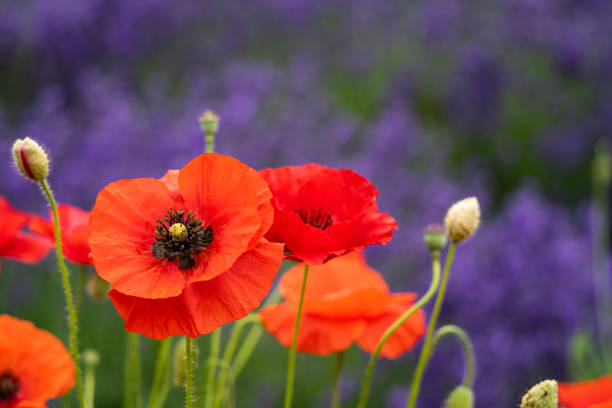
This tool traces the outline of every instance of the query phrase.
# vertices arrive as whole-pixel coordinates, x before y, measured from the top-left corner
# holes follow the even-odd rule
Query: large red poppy
[[[386,244],[392,237],[392,231],[398,227],[395,220],[387,213],[379,213],[376,201],[378,193],[376,189],[369,181],[352,170],[328,168],[317,164],[309,164],[304,166],[293,166],[261,170],[260,173],[268,183],[274,196],[273,204],[275,213],[274,224],[266,236],[271,241],[284,243],[289,258],[312,265],[321,264],[332,258],[372,244]]]
[[[65,204],[61,204],[57,206],[60,224],[62,243],[62,249],[65,256],[69,261],[82,265],[86,265],[90,264],[89,255],[90,249],[87,241],[88,237],[88,229],[89,213],[79,208]],[[55,245],[55,237],[54,224],[52,220],[51,212],[48,220],[37,216],[32,218],[29,224],[30,230],[48,239]]]
[[[607,375],[594,380],[571,383],[559,383],[559,402],[563,408],[612,408],[612,375]]]
[[[41,260],[50,250],[53,246],[49,241],[36,235],[30,234],[23,232],[23,228],[27,223],[31,215],[15,210],[4,197],[0,197],[0,258],[9,258],[18,260],[25,263],[35,263]]]
[[[0,315],[0,408],[45,408],[47,399],[55,398],[64,394],[72,388],[75,378],[75,370],[71,357],[61,342],[53,335],[43,330],[37,328],[30,322],[17,319],[7,315]]]
[[[114,288],[108,293],[118,312],[126,320],[125,329],[156,339],[177,335],[197,336],[211,332],[221,325],[242,318],[256,308],[268,293],[282,260],[282,245],[269,242],[263,238],[273,221],[273,210],[270,202],[272,195],[265,181],[252,169],[234,158],[217,154],[204,154],[197,157],[179,171],[170,171],[160,180],[148,178],[117,181],[107,186],[100,192],[90,217],[89,230],[89,243],[96,272]]]
[[[323,265],[311,266],[305,292],[302,318],[297,343],[297,350],[301,352],[324,355],[345,350],[354,342],[367,352],[373,352],[386,329],[412,305],[416,297],[413,293],[401,293],[391,294],[385,282],[378,272],[368,267],[362,254],[353,252],[331,260]],[[297,265],[289,270],[281,279],[280,289],[285,301],[263,309],[260,314],[264,326],[283,346],[290,347],[295,323],[304,265]],[[395,358],[414,346],[425,332],[424,314],[419,310],[401,326],[389,339],[380,354],[388,358]]]

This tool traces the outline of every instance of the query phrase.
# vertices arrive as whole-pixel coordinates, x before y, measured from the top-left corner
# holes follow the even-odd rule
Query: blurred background
[[[355,169],[378,186],[380,208],[396,217],[400,227],[390,245],[367,249],[368,261],[385,276],[393,290],[424,292],[430,281],[429,254],[421,243],[424,226],[441,221],[447,208],[460,198],[476,194],[483,205],[483,224],[475,237],[459,247],[440,322],[463,325],[475,343],[477,362],[477,406],[513,407],[530,384],[548,377],[569,380],[588,378],[604,373],[596,309],[597,299],[609,292],[607,195],[609,180],[604,143],[598,144],[601,154],[593,161],[596,142],[610,137],[612,124],[612,2],[605,0],[447,0],[374,2],[367,0],[254,0],[247,2],[75,0],[0,1],[0,150],[7,155],[14,138],[30,136],[44,143],[53,158],[50,182],[58,200],[90,210],[100,189],[117,178],[160,177],[170,168],[179,168],[204,149],[196,118],[209,107],[222,117],[215,150],[236,157],[255,168],[312,162]],[[37,268],[4,261],[0,277],[0,310],[29,320],[66,338],[59,278],[51,255]],[[121,320],[108,302],[100,304],[85,299],[80,344],[99,350],[103,360],[98,370],[97,407],[120,406],[124,337]],[[281,405],[288,352],[266,334],[235,387],[238,407],[271,407]],[[426,374],[419,406],[436,408],[462,377],[463,363],[459,347],[450,340],[440,345]],[[396,360],[379,363],[370,407],[403,407],[418,349]],[[300,355],[295,407],[328,406],[333,359]],[[8,159],[0,163],[0,193],[20,209],[46,215],[45,204],[37,187],[15,174]],[[347,406],[355,402],[367,356],[355,347],[348,354],[342,395]],[[143,339],[145,384],[149,384],[156,345]],[[166,406],[181,405],[182,390],[174,389]],[[595,293],[593,271],[603,283]],[[201,355],[207,352],[207,338],[201,338]]]

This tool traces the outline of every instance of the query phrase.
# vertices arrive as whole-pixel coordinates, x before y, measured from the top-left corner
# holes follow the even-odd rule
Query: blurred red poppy
[[[43,330],[37,328],[30,322],[17,319],[7,315],[0,315],[0,408],[45,408],[47,399],[55,398],[64,394],[72,388],[75,378],[75,370],[71,357],[61,342],[53,335]]]
[[[565,408],[612,408],[612,375],[607,375],[594,380],[571,383],[565,383],[559,382],[559,402]]]
[[[61,204],[57,207],[60,224],[62,243],[62,249],[65,256],[71,262],[83,265],[90,265],[89,254],[90,250],[87,242],[88,236],[88,229],[89,213],[79,208],[65,204]],[[54,224],[52,220],[52,215],[50,212],[50,218],[46,219],[38,216],[33,217],[30,221],[29,226],[30,230],[48,239],[55,245],[55,237]]]
[[[89,242],[94,265],[98,274],[113,286],[109,294],[118,312],[126,320],[125,329],[156,339],[177,335],[197,336],[211,332],[221,325],[242,318],[255,309],[268,293],[282,260],[282,246],[263,239],[273,220],[273,210],[270,202],[272,195],[265,181],[252,169],[234,158],[217,154],[205,154],[197,157],[179,171],[170,171],[160,180],[148,178],[117,181],[105,187],[99,194],[91,214],[89,226]]]
[[[311,265],[320,264],[355,249],[360,249],[373,244],[386,244],[392,237],[392,231],[398,227],[395,220],[387,213],[379,213],[376,202],[377,190],[369,181],[352,170],[328,168],[317,164],[309,164],[304,166],[293,166],[261,170],[260,173],[268,183],[274,196],[274,224],[266,236],[270,241],[284,243],[287,257]]]
[[[354,252],[331,260],[323,265],[311,266],[305,293],[302,318],[297,343],[297,350],[301,352],[323,355],[346,350],[355,340],[361,348],[368,352],[373,352],[386,329],[413,304],[417,295],[410,293],[401,293],[391,294],[385,282],[378,272],[368,267],[362,254]],[[283,346],[290,347],[294,328],[304,265],[297,265],[289,270],[281,279],[280,289],[285,301],[263,309],[260,314],[264,326]],[[390,358],[395,358],[413,347],[425,332],[424,314],[419,310],[393,334],[382,349],[381,355]]]
[[[6,199],[0,196],[0,258],[6,258],[15,259],[25,263],[36,263],[46,256],[53,246],[49,241],[37,235],[29,234],[22,231],[31,215],[15,210]]]

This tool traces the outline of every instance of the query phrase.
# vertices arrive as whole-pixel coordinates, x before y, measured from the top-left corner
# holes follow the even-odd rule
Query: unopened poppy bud
[[[473,408],[474,396],[473,391],[469,388],[463,385],[460,385],[454,389],[448,397],[445,402],[444,408]]]
[[[447,237],[443,226],[438,224],[434,224],[429,226],[425,229],[423,238],[426,245],[431,252],[438,252],[446,246],[447,241]]]
[[[87,349],[85,350],[84,350],[82,355],[83,357],[84,366],[95,367],[99,364],[100,360],[100,356],[99,352],[93,349]]]
[[[200,116],[199,120],[202,131],[207,135],[213,135],[217,133],[219,126],[219,116],[214,112],[210,110],[207,110]]]
[[[476,197],[470,197],[454,203],[447,212],[445,219],[445,225],[448,235],[452,242],[458,243],[473,235],[480,223],[480,209],[478,201]]]
[[[86,292],[92,300],[100,302],[106,299],[107,293],[110,289],[110,284],[104,280],[94,273],[89,276],[86,283]]]
[[[174,241],[180,241],[178,242],[185,241],[188,237],[188,233],[187,229],[185,225],[181,223],[174,223],[169,229],[169,233],[171,237]]]
[[[47,155],[41,146],[37,142],[27,136],[25,139],[19,139],[14,142],[12,149],[14,163],[21,173],[27,178],[33,181],[39,182],[44,180],[47,178],[49,170],[49,160]]]
[[[554,380],[545,380],[532,387],[522,398],[520,408],[558,408],[558,383]]]

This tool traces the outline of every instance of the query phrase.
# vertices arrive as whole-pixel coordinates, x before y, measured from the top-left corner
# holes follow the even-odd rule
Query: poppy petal
[[[240,256],[248,249],[252,239],[257,235],[262,224],[258,206],[258,198],[253,183],[253,175],[250,168],[243,163],[232,157],[211,153],[198,156],[179,171],[179,190],[187,208],[194,211],[206,225],[212,228],[214,237],[213,242],[207,247],[198,271],[194,271],[190,282],[212,279],[228,270]]]
[[[165,259],[157,259],[153,256],[152,247],[155,240],[155,220],[162,218],[167,210],[177,206],[164,184],[155,179],[131,179],[117,181],[105,187],[99,194],[90,216],[89,229],[89,243],[98,274],[122,294],[146,298],[165,298],[179,295],[185,287],[185,274],[179,270],[176,262],[170,262]]]
[[[282,245],[262,241],[254,249],[243,254],[229,270],[214,279],[190,284],[180,296],[163,299],[145,299],[125,295],[115,290],[110,290],[109,295],[118,312],[126,321],[125,326],[126,330],[142,334],[155,339],[160,339],[182,334],[192,337],[212,332],[221,325],[242,318],[255,309],[268,293],[282,260]]]
[[[311,179],[326,171],[327,168],[318,164],[312,163],[302,166],[288,166],[271,169],[263,169],[258,172],[267,182],[273,194],[280,209],[292,212],[299,207],[297,198],[302,185]]]
[[[559,382],[559,402],[568,408],[588,408],[592,405],[604,403],[612,401],[612,375],[607,375],[593,380],[570,383]]]
[[[360,347],[371,354],[376,348],[382,336],[387,329],[392,324],[406,311],[411,307],[416,297],[416,294],[400,293],[392,295],[392,300],[378,317],[368,319],[366,327],[362,334],[357,341]],[[387,358],[392,359],[398,357],[416,344],[424,334],[426,329],[424,314],[421,309],[410,317],[388,340],[381,351],[381,355]]]
[[[28,217],[25,213],[15,210],[4,197],[0,196],[0,224],[2,227],[0,230],[0,248],[8,244],[15,236],[22,227],[27,223]]]
[[[379,273],[367,266],[364,256],[356,251],[333,259],[322,265],[310,266],[304,302],[304,307],[309,313],[321,316],[341,318],[351,318],[373,316],[381,312],[390,300],[388,287]],[[297,304],[299,300],[304,268],[304,264],[299,264],[288,270],[283,276],[279,285],[281,293],[288,302]]]
[[[325,355],[345,350],[353,343],[363,330],[365,326],[363,319],[336,319],[317,316],[307,313],[303,313],[298,334],[297,347],[298,352]],[[297,305],[285,302],[264,308],[260,313],[263,325],[282,345],[289,348],[292,341],[297,312]]]
[[[25,263],[33,264],[38,262],[44,258],[54,246],[52,242],[45,238],[36,235],[24,233],[20,233],[6,245],[0,249],[0,257],[15,259]]]

